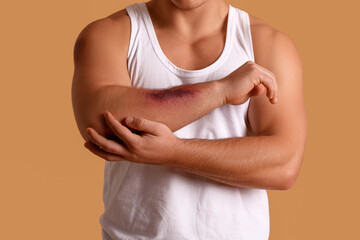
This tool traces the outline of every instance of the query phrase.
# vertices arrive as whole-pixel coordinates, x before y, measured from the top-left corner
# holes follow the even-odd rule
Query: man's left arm
[[[278,84],[278,104],[269,104],[264,94],[257,97],[251,98],[248,113],[249,137],[214,140],[204,140],[196,139],[186,140],[180,139],[180,144],[176,145],[175,150],[177,154],[173,165],[187,171],[231,185],[241,187],[250,187],[270,189],[289,189],[294,184],[300,168],[304,154],[306,138],[306,117],[303,93],[303,77],[301,59],[292,40],[284,33],[269,29],[263,29],[262,34],[253,35],[254,50],[256,63],[274,73]]]

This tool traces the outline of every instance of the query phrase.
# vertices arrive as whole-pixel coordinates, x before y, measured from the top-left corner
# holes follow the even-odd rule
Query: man
[[[100,219],[104,239],[266,239],[269,235],[269,219],[266,189],[288,189],[292,187],[298,174],[304,153],[306,134],[306,121],[302,88],[302,67],[299,55],[294,44],[288,36],[259,19],[220,0],[153,0],[149,2],[134,4],[103,19],[96,20],[84,28],[76,42],[74,52],[75,69],[72,90],[74,111],[80,132],[86,141],[85,145],[90,151],[106,160],[104,188],[104,199],[105,211]]]

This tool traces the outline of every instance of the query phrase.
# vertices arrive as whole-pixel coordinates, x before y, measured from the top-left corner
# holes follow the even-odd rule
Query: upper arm
[[[252,29],[253,37],[253,42],[255,58],[255,62],[265,68],[274,73],[278,86],[278,102],[275,104],[270,104],[265,94],[251,98],[249,108],[248,117],[251,133],[255,135],[278,135],[287,151],[295,160],[296,169],[299,168],[304,153],[306,134],[306,119],[303,92],[303,76],[301,59],[294,43],[286,34],[268,27],[269,26],[259,26]]]
[[[131,82],[127,68],[127,56],[130,34],[130,21],[124,13],[119,19],[103,18],[89,23],[80,33],[75,42],[73,55],[74,59],[74,71],[71,91],[73,108],[78,127],[82,136],[87,139],[84,133],[85,129],[89,124],[89,119],[94,119],[90,117],[93,112],[94,104],[91,102],[94,97],[94,93],[102,87],[106,85],[119,85],[130,86]]]

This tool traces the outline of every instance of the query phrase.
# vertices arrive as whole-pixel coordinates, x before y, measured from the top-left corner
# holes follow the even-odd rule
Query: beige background
[[[104,161],[83,148],[83,141],[77,129],[73,113],[70,94],[73,69],[72,51],[77,34],[92,21],[106,16],[136,1],[102,1],[98,0],[58,1],[35,0],[31,1],[2,1],[0,19],[1,36],[0,41],[1,116],[0,225],[0,239],[100,239],[100,227],[98,219],[103,210],[102,191]],[[278,29],[288,34],[295,42],[303,61],[306,105],[308,120],[308,141],[303,167],[294,188],[287,191],[270,191],[271,240],[308,239],[360,239],[358,230],[359,202],[358,186],[359,180],[359,98],[359,31],[355,24],[360,22],[359,7],[354,0],[332,1],[244,0],[240,1],[227,1],[233,5],[263,19]]]

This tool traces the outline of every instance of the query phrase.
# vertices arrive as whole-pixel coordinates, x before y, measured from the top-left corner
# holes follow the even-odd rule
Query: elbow
[[[279,179],[279,182],[276,187],[276,190],[289,190],[294,186],[298,175],[296,170],[294,169],[288,168],[290,169],[285,169],[281,170],[281,179]]]
[[[103,116],[99,116],[101,115],[100,113],[98,116],[94,117],[89,120],[85,121],[81,124],[78,124],[78,127],[81,135],[85,141],[89,141],[90,140],[86,132],[86,129],[90,127],[90,128],[94,129],[97,133],[104,137],[108,139],[113,139],[115,135],[107,125],[105,120]]]
[[[303,159],[304,155],[303,151],[297,151],[290,156],[288,155],[287,157],[278,168],[278,170],[275,177],[276,181],[276,186],[274,186],[275,190],[290,190],[295,185],[300,169]]]
[[[279,173],[280,178],[278,179],[277,190],[288,190],[292,188],[294,186],[299,173],[301,164],[303,159],[303,155],[299,156],[295,156],[280,168],[280,175]]]
[[[81,113],[83,114],[77,113],[79,114],[75,114],[75,118],[78,129],[81,136],[85,141],[90,141],[89,137],[86,132],[86,129],[90,127],[96,131],[99,134],[105,137],[106,138],[113,138],[114,136],[113,132],[111,130],[107,125],[105,119],[101,113],[94,114],[93,112],[92,114],[86,113]]]
[[[276,185],[275,190],[289,190],[294,187],[303,161],[305,149],[305,138],[301,145],[298,141],[296,144],[292,145],[297,147],[287,147],[283,155],[283,159],[278,167],[277,175],[276,180]]]
[[[93,128],[98,133],[103,136],[107,138],[113,138],[114,134],[113,133],[106,123],[106,121],[103,115],[104,111],[104,108],[100,106],[101,102],[97,96],[93,96],[85,98],[86,97],[80,98],[81,94],[76,94],[73,92],[72,102],[75,121],[81,136],[85,141],[89,141],[89,138],[85,130],[89,127]]]
[[[84,140],[85,142],[90,141],[89,137],[86,132],[86,129],[89,127],[91,127],[97,130],[98,132],[98,128],[95,128],[93,124],[91,124],[87,121],[83,120],[84,121],[79,121],[81,120],[76,119],[76,123],[77,123],[78,130],[81,136]]]

